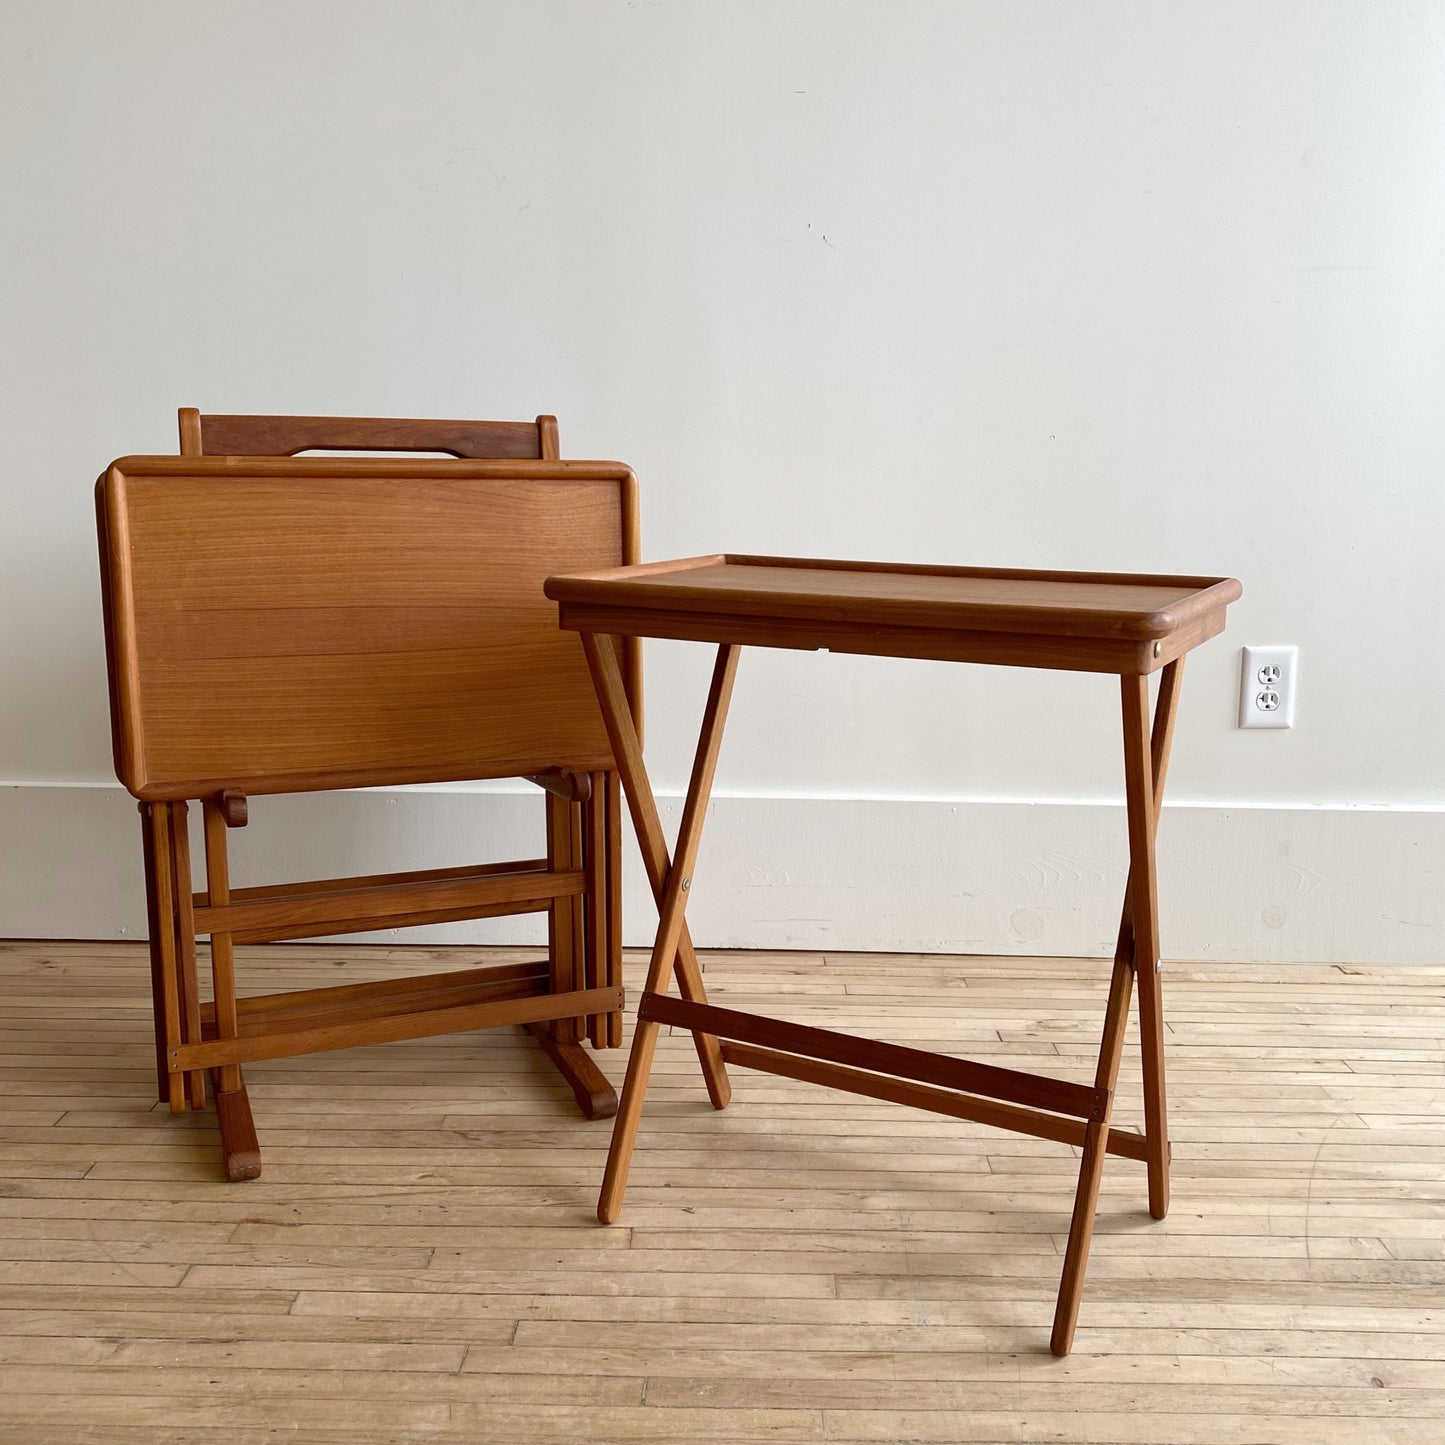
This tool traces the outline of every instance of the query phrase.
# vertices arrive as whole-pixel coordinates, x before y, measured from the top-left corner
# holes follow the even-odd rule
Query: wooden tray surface
[[[548,578],[545,593],[555,601],[604,607],[845,623],[857,626],[897,626],[977,632],[1000,632],[1146,642],[1164,638],[1222,608],[1242,594],[1241,584],[1233,578],[1143,575],[929,566],[720,554]]]
[[[400,458],[131,458],[114,463],[98,484],[117,774],[138,798],[197,797],[227,787],[250,793],[511,776],[567,765],[584,770],[610,766],[611,754],[578,638],[562,631],[541,586],[557,570],[616,566],[636,557],[635,480],[619,463],[423,460]]]

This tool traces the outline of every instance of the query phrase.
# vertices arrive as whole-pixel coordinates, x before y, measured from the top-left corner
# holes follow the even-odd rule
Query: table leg
[[[589,989],[609,986],[613,982],[607,972],[607,885],[608,865],[606,841],[605,793],[607,773],[598,771],[591,774],[591,798],[581,809],[582,833],[582,855],[587,877],[587,889],[583,911],[585,927],[585,942],[583,956],[584,986]],[[586,1018],[586,1036],[593,1049],[605,1048],[607,1039],[607,1015],[595,1014]]]
[[[622,902],[621,879],[622,835],[622,807],[620,778],[616,771],[606,772],[605,798],[606,914],[607,921],[605,982],[610,986],[623,987],[621,918]],[[622,1041],[623,1013],[619,1007],[606,1015],[606,1047],[620,1048]]]
[[[1056,1356],[1067,1356],[1071,1347],[1085,1275],[1105,1157],[1110,1115],[1127,1024],[1133,974],[1132,962],[1117,957],[1114,965],[1095,1081],[1096,1087],[1107,1091],[1103,1119],[1086,1123],[1079,1176],[1051,1338],[1051,1351]]]
[[[580,976],[583,961],[580,948],[577,921],[580,899],[569,896],[555,898],[548,910],[549,988],[552,993],[561,994],[585,987]],[[574,818],[579,806],[566,798],[549,792],[545,798],[548,869],[553,870],[578,868],[581,863],[574,835]],[[581,1038],[581,1021],[577,1019],[555,1019],[544,1027],[558,1043],[576,1044]]]
[[[1169,1150],[1164,1111],[1162,1023],[1157,974],[1159,947],[1154,842],[1179,690],[1179,662],[1166,666],[1150,737],[1147,677],[1125,675],[1121,680],[1130,870],[1094,1085],[1106,1094],[1103,1117],[1086,1125],[1079,1177],[1051,1339],[1052,1353],[1064,1357],[1071,1348],[1089,1251],[1134,978],[1139,977],[1142,1039],[1149,1036],[1142,1023],[1145,1011],[1144,975],[1153,981],[1152,1004],[1156,1021],[1152,1054],[1148,1043],[1144,1048],[1146,1147],[1150,1175],[1151,1213],[1155,1213],[1156,1177],[1167,1208]]]
[[[1143,1081],[1143,1093],[1150,1214],[1156,1219],[1163,1219],[1168,1212],[1170,1149],[1167,1126],[1161,965],[1156,898],[1151,894],[1151,933],[1146,935],[1141,928],[1133,928],[1131,942],[1137,978]],[[1153,847],[1158,824],[1182,676],[1182,658],[1166,666],[1162,673],[1151,742],[1152,781],[1151,798],[1152,811],[1149,838],[1151,880],[1154,866]],[[1148,936],[1148,949],[1139,949],[1140,939]]]
[[[187,1043],[201,1043],[203,1039],[197,969],[189,837],[188,831],[189,803],[183,799],[164,805],[170,809],[170,842],[174,897],[177,968],[180,992],[182,1040]],[[191,1107],[196,1110],[204,1109],[206,1102],[206,1072],[197,1068],[185,1073],[185,1087]]]
[[[607,638],[584,633],[582,638],[660,915],[644,993],[665,992],[668,976],[675,971],[683,997],[703,1003],[706,995],[686,931],[685,910],[740,652],[738,645],[719,646],[673,860],[669,861],[663,831],[629,711],[614,648]],[[613,1222],[620,1208],[659,1028],[655,1022],[637,1021],[598,1208],[599,1220]],[[726,1104],[729,1091],[717,1041],[712,1035],[694,1034],[711,1096],[716,1107]]]
[[[158,1077],[161,1101],[167,1102],[172,1113],[179,1114],[185,1111],[184,1077],[168,1071],[168,1049],[182,1043],[182,1009],[177,954],[176,920],[169,803],[140,803],[143,831]]]
[[[216,1070],[213,1077],[218,1128],[221,1141],[225,1176],[231,1182],[258,1178],[261,1173],[261,1158],[241,1065],[228,1063]],[[233,938],[227,931],[210,934],[215,1036],[219,1041],[240,1036],[235,979]],[[202,803],[207,899],[211,907],[225,907],[230,901],[226,816],[220,798],[206,797]]]

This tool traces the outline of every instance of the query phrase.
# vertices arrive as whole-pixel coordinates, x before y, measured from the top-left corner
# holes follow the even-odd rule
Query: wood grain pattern
[[[1142,1200],[1143,1164],[1119,1162],[1106,1171],[1076,1349],[1063,1361],[1042,1352],[1076,1165],[1067,1147],[760,1073],[733,1071],[738,1107],[716,1113],[700,1102],[690,1041],[662,1038],[624,1228],[589,1222],[607,1134],[577,1120],[568,1089],[519,1031],[440,1038],[251,1066],[252,1103],[269,1151],[265,1178],[231,1189],[213,1180],[214,1127],[201,1115],[183,1146],[150,1085],[148,962],[140,944],[0,943],[0,1437],[12,1442],[301,1439],[344,1444],[393,1438],[648,1441],[745,1439],[1110,1442],[1125,1445],[1435,1445],[1445,1396],[1439,1082],[1445,1062],[1445,969],[1168,963],[1175,1202],[1168,1219],[1151,1225]],[[785,979],[789,1019],[1037,1069],[1037,1040],[1060,1040],[1053,1065],[1088,1082],[1108,980],[1107,960],[703,952],[710,997],[739,1011],[773,1007]],[[241,949],[237,967],[276,990],[523,961],[521,951],[308,945]],[[1129,1027],[1116,1122],[1141,1123],[1139,1035]],[[628,955],[629,984],[641,985],[645,957]]]
[[[139,798],[199,796],[229,788],[246,793],[516,775],[568,764],[583,772],[610,766],[610,754],[576,638],[561,632],[540,585],[560,560],[623,556],[635,486],[626,467],[572,463],[414,462],[399,476],[396,462],[363,460],[225,460],[132,459],[112,467],[101,482],[108,538],[118,700],[116,747],[122,780]]]

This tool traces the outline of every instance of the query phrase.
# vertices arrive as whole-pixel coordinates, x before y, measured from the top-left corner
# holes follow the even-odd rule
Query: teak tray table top
[[[1082,1158],[1051,1339],[1053,1353],[1067,1355],[1072,1342],[1105,1154],[1114,1153],[1147,1163],[1150,1213],[1163,1219],[1170,1197],[1154,841],[1186,651],[1222,631],[1227,605],[1243,591],[1235,579],[931,567],[747,556],[717,555],[548,578],[545,593],[560,604],[560,625],[580,633],[660,914],[598,1208],[603,1223],[618,1216],[660,1025],[689,1029],[710,1072],[707,1086],[716,1108],[729,1100],[724,1064],[736,1064],[1081,1146]],[[698,973],[679,952],[689,891],[739,655],[745,645],[1114,673],[1120,676],[1130,868],[1093,1086],[968,1061],[708,1005]],[[713,642],[717,655],[675,850],[670,859],[619,667],[619,640],[648,636]],[[1138,981],[1145,1126],[1142,1134],[1109,1127],[1132,991]],[[1162,672],[1151,728],[1148,677]],[[667,996],[668,973],[676,970],[682,998]]]

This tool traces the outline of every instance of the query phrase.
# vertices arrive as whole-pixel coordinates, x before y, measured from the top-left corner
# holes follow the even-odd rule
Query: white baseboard
[[[1112,951],[1126,860],[1122,807],[1100,803],[720,797],[711,806],[689,919],[699,946],[857,951],[1089,955]],[[1445,951],[1445,810],[1332,807],[1248,808],[1182,805],[1166,807],[1159,840],[1164,957],[1196,960],[1441,963]],[[250,827],[233,834],[235,886],[541,854],[542,796],[535,790],[496,793],[453,789],[358,792],[252,799]],[[145,932],[137,807],[119,787],[24,785],[0,786],[0,937],[141,938]],[[545,936],[536,916],[374,935],[391,942],[533,943]],[[655,919],[639,860],[628,841],[624,923],[629,945],[647,945]],[[663,799],[664,822],[675,828],[680,803]]]

